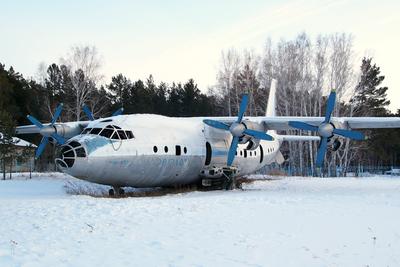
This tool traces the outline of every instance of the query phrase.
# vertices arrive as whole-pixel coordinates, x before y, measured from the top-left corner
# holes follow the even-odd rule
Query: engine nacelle
[[[239,143],[242,144],[248,144],[246,148],[246,150],[253,150],[257,149],[260,143],[260,140],[247,135],[245,135],[239,139]],[[241,123],[243,123],[247,129],[249,129],[259,131],[265,131],[264,127],[261,124],[247,120],[245,120]]]
[[[53,126],[55,130],[56,133],[63,137],[67,139],[71,138],[74,136],[79,135],[82,131],[82,126],[77,123],[73,123],[75,124],[56,124]]]

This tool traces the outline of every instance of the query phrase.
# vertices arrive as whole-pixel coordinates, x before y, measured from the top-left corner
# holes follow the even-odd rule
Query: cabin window
[[[241,150],[240,152],[240,156],[243,156],[243,152]]]
[[[244,152],[244,158],[247,158],[247,150],[242,151]]]
[[[177,145],[175,147],[176,156],[180,156],[181,154],[181,146]]]
[[[252,151],[249,152],[250,156],[252,156]]]
[[[206,142],[206,155],[205,164],[206,166],[210,165],[211,161],[212,154],[212,150],[211,146],[209,142]]]
[[[187,154],[187,147],[184,147],[184,154]]]
[[[260,144],[259,148],[260,146],[260,163],[264,162],[263,161],[263,155],[264,157],[263,153],[264,154],[262,146]]]
[[[254,156],[256,156],[257,155],[255,150],[254,152]]]
[[[164,149],[165,153],[168,153],[168,147],[166,146],[164,146]]]
[[[153,148],[153,152],[156,153],[157,153],[158,149],[157,146],[154,146]]]

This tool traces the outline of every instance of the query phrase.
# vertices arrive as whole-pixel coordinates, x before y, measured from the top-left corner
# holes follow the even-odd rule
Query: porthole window
[[[153,149],[154,153],[157,153],[158,151],[158,150],[157,146],[154,146]]]
[[[241,152],[240,150],[240,156],[244,155],[243,154],[242,150]]]
[[[187,148],[185,146],[183,152],[184,150],[184,154],[187,154]]]
[[[250,151],[250,156],[252,156],[252,151]]]
[[[254,156],[256,156],[257,155],[255,150],[254,152]]]
[[[164,146],[164,149],[165,153],[168,153],[168,147],[166,146]]]

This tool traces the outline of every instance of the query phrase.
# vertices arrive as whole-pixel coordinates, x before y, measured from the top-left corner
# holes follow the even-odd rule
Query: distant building
[[[26,151],[28,156],[23,160],[18,159],[18,157],[14,157],[12,164],[12,172],[27,172],[31,171],[34,165],[34,152],[37,146],[31,143],[19,138],[15,137],[13,137],[14,145],[16,148],[16,153],[21,154]],[[7,172],[10,172],[9,168],[10,164],[7,164],[6,169]],[[1,163],[0,166],[0,173],[3,172],[3,167]],[[0,132],[0,140],[2,136]]]

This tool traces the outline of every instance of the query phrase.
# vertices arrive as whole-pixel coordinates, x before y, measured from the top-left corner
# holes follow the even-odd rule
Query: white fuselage
[[[118,186],[149,187],[174,185],[195,183],[200,180],[201,172],[209,168],[226,166],[228,149],[232,138],[230,133],[209,127],[203,123],[203,118],[198,117],[192,118],[174,118],[157,115],[145,114],[138,114],[134,115],[123,115],[97,120],[90,123],[86,128],[108,128],[116,126],[126,131],[131,131],[133,137],[129,139],[114,138],[114,139],[96,134],[80,134],[70,139],[64,147],[64,155],[71,156],[71,160],[64,159],[63,155],[59,155],[56,161],[61,170],[75,177],[97,183]],[[252,151],[246,150],[247,144],[239,145],[233,165],[238,168],[238,176],[253,173],[264,166],[273,162],[279,149],[280,143],[275,133],[268,133],[275,137],[273,141],[261,141],[259,147]],[[86,151],[79,156],[76,150],[79,149],[77,142]],[[76,144],[74,149],[70,144]]]

